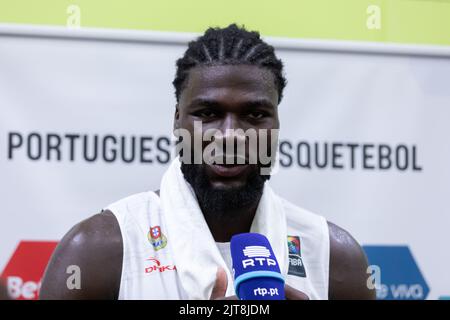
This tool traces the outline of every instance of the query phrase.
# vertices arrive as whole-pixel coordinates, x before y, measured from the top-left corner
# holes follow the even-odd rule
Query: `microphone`
[[[240,300],[285,300],[284,283],[284,279],[281,274],[279,266],[268,239],[264,235],[256,233],[243,233],[235,235],[231,238],[230,246],[232,259],[235,293]]]

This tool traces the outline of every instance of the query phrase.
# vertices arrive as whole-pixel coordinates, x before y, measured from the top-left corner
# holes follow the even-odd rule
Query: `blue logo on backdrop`
[[[368,245],[362,246],[368,257],[369,263],[372,267],[372,275],[375,279],[378,271],[380,283],[377,287],[377,299],[388,300],[421,300],[426,298],[429,292],[429,288],[423,277],[417,264],[408,246],[377,246]]]

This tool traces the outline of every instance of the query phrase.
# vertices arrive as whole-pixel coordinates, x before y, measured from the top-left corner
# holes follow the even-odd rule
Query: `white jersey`
[[[165,233],[165,223],[160,204],[160,197],[153,192],[143,192],[120,200],[106,207],[114,214],[120,227],[123,243],[123,256],[119,295],[119,299],[142,299],[175,300],[187,298],[179,279],[170,248],[167,244],[170,240]],[[285,280],[287,284],[307,294],[310,299],[328,299],[329,259],[329,237],[327,221],[322,217],[309,212],[283,200],[286,213],[288,236],[286,240],[289,248],[289,272]],[[229,243],[217,243],[220,253],[231,271],[231,259]]]

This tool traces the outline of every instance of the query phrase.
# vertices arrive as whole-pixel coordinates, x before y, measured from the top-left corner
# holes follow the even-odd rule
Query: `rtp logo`
[[[367,245],[369,246],[362,246],[368,257],[369,265],[374,265],[379,267],[380,275],[380,283],[377,287],[377,299],[386,300],[422,300],[426,298],[429,292],[429,288],[425,281],[415,260],[408,246],[377,246]]]

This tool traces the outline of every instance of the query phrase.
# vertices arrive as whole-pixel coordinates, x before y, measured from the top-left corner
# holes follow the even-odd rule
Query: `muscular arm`
[[[122,238],[117,220],[110,211],[105,211],[81,222],[73,227],[63,238],[58,245],[46,269],[40,292],[40,299],[117,299],[119,290],[121,274],[123,249]],[[67,285],[67,279],[72,275],[65,272],[70,265],[79,266],[81,273],[81,289],[69,289]]]
[[[368,265],[366,256],[362,249],[355,239],[345,230],[332,223],[328,222],[330,238],[330,259],[329,282],[329,299],[376,299],[375,290],[367,288],[367,281],[369,274],[366,273]]]

